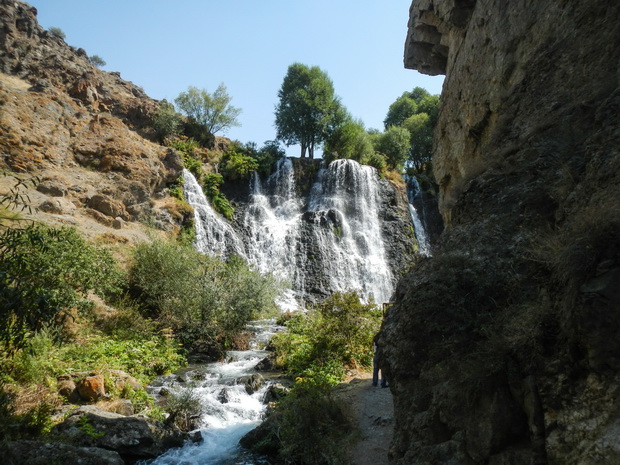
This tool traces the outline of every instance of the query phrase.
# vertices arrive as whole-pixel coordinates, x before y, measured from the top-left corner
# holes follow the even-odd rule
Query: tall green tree
[[[394,169],[402,169],[409,153],[410,143],[410,133],[406,128],[397,126],[390,126],[386,131],[375,139],[375,147],[376,151],[385,155],[388,166]]]
[[[407,164],[418,171],[430,169],[430,163],[432,155],[432,142],[434,129],[438,118],[438,112],[439,96],[429,94],[424,88],[416,87],[410,92],[405,92],[390,106],[384,122],[386,131],[385,135],[377,140],[384,146],[376,149],[385,153],[385,145],[389,145],[392,155],[386,153],[389,165],[393,165],[400,158],[393,156],[398,152],[397,145],[387,143],[390,138],[395,142],[394,137],[387,137],[388,132],[393,128],[406,129],[410,135]],[[395,132],[390,136],[396,136]]]
[[[349,117],[345,122],[335,127],[325,142],[323,159],[329,162],[340,158],[351,159],[362,161],[370,157],[374,154],[374,149],[370,137],[364,128],[362,121]]]
[[[175,100],[176,105],[180,111],[196,121],[198,124],[202,125],[212,134],[240,125],[237,119],[242,110],[231,105],[232,98],[227,92],[226,86],[222,82],[212,95],[205,89],[200,89],[190,86],[186,92],[182,92]]]
[[[275,123],[277,130],[277,139],[282,140],[287,146],[297,144],[301,145],[301,157],[305,159],[306,151],[311,160],[314,156],[315,148],[323,142],[330,132],[337,124],[338,118],[343,116],[342,108],[335,94],[332,81],[325,72],[316,66],[311,67],[298,63],[293,63],[289,68],[278,93],[279,101],[275,111]]]

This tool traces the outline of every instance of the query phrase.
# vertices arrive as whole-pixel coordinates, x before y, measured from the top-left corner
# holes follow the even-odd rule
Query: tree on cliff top
[[[406,129],[410,135],[410,144],[408,160],[408,164],[417,171],[430,170],[430,164],[432,153],[432,142],[434,129],[438,116],[439,95],[430,95],[424,88],[416,87],[410,92],[405,92],[395,101],[390,106],[384,122],[386,132],[395,127]]]
[[[204,127],[212,134],[240,125],[237,119],[242,110],[230,104],[232,98],[227,92],[226,86],[222,82],[212,95],[205,89],[200,89],[190,86],[186,92],[182,92],[175,100],[178,109]]]
[[[333,83],[326,73],[316,66],[311,67],[298,63],[294,63],[289,67],[278,94],[280,100],[275,110],[277,134],[277,139],[282,140],[287,146],[295,144],[301,144],[301,156],[303,159],[308,151],[309,158],[313,159],[315,147],[324,141],[330,130],[335,124],[341,106],[334,92]]]

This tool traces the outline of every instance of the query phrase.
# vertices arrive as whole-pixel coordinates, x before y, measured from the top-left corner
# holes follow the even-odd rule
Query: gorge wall
[[[620,463],[619,430],[620,340],[617,336],[620,325],[620,132],[619,117],[620,3],[601,0],[584,2],[561,0],[415,0],[411,7],[404,65],[428,74],[446,74],[435,137],[434,172],[440,188],[440,207],[446,228],[432,257],[419,262],[397,287],[397,302],[388,312],[379,338],[395,404],[395,437],[391,449],[392,464],[559,464]]]

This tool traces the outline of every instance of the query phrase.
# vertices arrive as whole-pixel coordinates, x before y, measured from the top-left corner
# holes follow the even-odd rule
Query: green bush
[[[60,38],[64,40],[66,37],[66,35],[63,30],[57,27],[49,27],[48,30],[52,35]]]
[[[372,339],[380,327],[381,313],[374,304],[362,304],[357,292],[335,293],[316,308],[305,314],[300,314],[289,320],[286,324],[288,331],[276,335],[272,340],[276,355],[276,363],[287,370],[293,376],[312,383],[332,385],[338,384],[342,380],[346,368],[370,367],[372,363]]]
[[[30,333],[41,329],[44,325],[61,323],[63,319],[70,316],[69,311],[73,308],[83,311],[93,306],[87,296],[90,291],[102,296],[119,291],[120,274],[111,255],[107,251],[86,243],[76,230],[68,228],[54,229],[43,226],[31,226],[24,229],[7,229],[0,234],[0,337],[4,346],[9,351],[23,346]]]
[[[166,137],[164,140],[164,144],[177,150],[182,156],[184,167],[191,172],[196,178],[200,180],[204,174],[199,153],[200,145],[196,140],[182,136],[176,136],[174,137]]]
[[[229,220],[232,221],[234,217],[234,210],[230,203],[223,193],[220,191],[219,187],[224,181],[223,176],[218,173],[212,173],[205,176],[203,184],[203,189],[207,198],[210,200],[211,204],[215,210]]]
[[[14,356],[3,361],[3,381],[9,383],[32,384],[52,384],[57,376],[68,372],[117,369],[125,371],[145,381],[160,375],[170,373],[186,363],[183,352],[172,340],[154,333],[135,335],[126,339],[113,336],[92,335],[77,343],[58,344],[49,328],[44,328],[33,336],[24,348],[16,352]]]
[[[222,170],[224,177],[231,180],[248,179],[250,174],[258,170],[259,166],[257,160],[250,156],[242,153],[234,152],[226,154],[224,160]]]
[[[279,456],[287,463],[297,463],[307,465],[343,465],[348,463],[346,455],[347,445],[351,438],[352,428],[339,405],[331,395],[329,390],[311,383],[297,383],[290,394],[283,399],[278,406],[276,419],[279,428],[281,445]]]
[[[235,336],[242,331],[249,320],[275,311],[274,299],[280,290],[271,276],[264,276],[248,267],[244,261],[237,257],[231,257],[228,262],[201,254],[190,248],[174,243],[156,241],[151,244],[142,244],[136,248],[129,276],[130,288],[133,296],[146,314],[159,320],[162,324],[172,328],[181,341],[189,347],[197,343],[221,352],[231,346]]]
[[[175,110],[174,106],[165,99],[159,103],[159,109],[154,118],[152,123],[156,133],[160,141],[164,141],[165,139],[178,133],[181,127],[181,117]]]

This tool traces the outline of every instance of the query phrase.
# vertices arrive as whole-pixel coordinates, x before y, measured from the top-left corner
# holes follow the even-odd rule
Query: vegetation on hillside
[[[174,242],[157,241],[137,246],[126,271],[122,271],[106,248],[87,242],[74,228],[55,229],[31,222],[20,221],[19,217],[3,209],[0,213],[0,407],[0,433],[4,438],[33,437],[50,430],[52,410],[64,402],[58,394],[58,376],[81,372],[96,372],[108,377],[110,370],[123,370],[145,383],[155,376],[174,371],[185,363],[187,353],[192,350],[220,358],[225,350],[244,343],[243,333],[248,319],[272,314],[278,287],[273,279],[250,269],[243,260],[234,256],[226,262],[199,254],[190,247]],[[106,383],[111,398],[129,398],[137,410],[157,416],[162,414],[154,406],[152,398],[142,389],[115,390],[114,383]],[[29,199],[19,190],[26,182],[18,181],[14,190],[0,197],[0,205],[25,208]]]
[[[221,83],[212,95],[205,89],[199,89],[190,85],[187,91],[181,93],[175,100],[175,102],[180,111],[200,125],[213,135],[221,131],[224,131],[232,127],[241,125],[237,119],[242,110],[231,105],[232,98],[228,93],[225,85]]]

